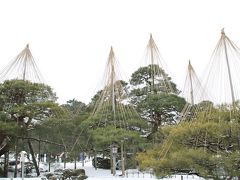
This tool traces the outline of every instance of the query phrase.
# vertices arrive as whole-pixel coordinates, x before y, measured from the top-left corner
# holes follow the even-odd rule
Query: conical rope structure
[[[233,121],[237,120],[239,115],[239,98],[240,87],[238,83],[237,83],[240,79],[239,71],[240,69],[240,50],[226,35],[223,28],[221,32],[221,37],[216,46],[211,57],[210,61],[204,74],[202,86],[196,75],[194,70],[189,61],[188,70],[188,74],[186,80],[184,91],[183,91],[188,102],[183,110],[181,120],[189,120],[189,127],[196,120],[204,122],[210,122],[217,119],[218,122],[224,121],[228,120]],[[206,132],[209,130],[207,128]],[[207,133],[206,136],[207,139]]]
[[[221,32],[221,37],[211,57],[210,61],[204,74],[202,86],[189,62],[188,73],[185,85],[183,96],[187,99],[188,103],[183,111],[182,121],[171,129],[167,138],[164,143],[155,149],[149,151],[145,154],[143,158],[139,158],[146,167],[155,168],[156,171],[167,175],[185,170],[193,171],[205,177],[210,177],[209,174],[214,178],[236,176],[239,167],[234,165],[239,162],[239,118],[239,95],[240,89],[238,81],[240,80],[239,70],[240,50],[226,35],[223,28]],[[145,161],[146,157],[150,158],[153,162]],[[232,162],[229,165],[227,159],[231,159]],[[173,161],[175,163],[167,163]]]
[[[102,89],[98,91],[96,95],[93,97],[91,107],[92,105],[92,111],[89,117],[82,125],[82,129],[79,133],[79,135],[72,149],[74,149],[74,147],[82,136],[88,134],[88,139],[86,142],[84,149],[87,149],[87,146],[92,143],[92,146],[95,150],[97,145],[102,141],[106,148],[113,143],[118,143],[125,138],[131,138],[131,132],[135,131],[141,134],[141,129],[143,129],[146,124],[144,121],[132,106],[128,102],[128,95],[129,95],[127,83],[122,79],[121,74],[119,70],[119,65],[117,61],[112,47],[111,47],[107,61],[102,82]],[[102,149],[97,149],[100,151]]]
[[[0,72],[0,81],[2,82],[6,80],[17,79],[24,80],[28,80],[32,82],[41,83],[45,82],[35,62],[31,52],[29,48],[29,45],[27,45],[8,65]]]
[[[166,66],[164,61],[154,40],[151,33],[150,33],[150,37],[146,47],[144,55],[142,65],[141,63],[142,68],[148,68],[146,72],[147,76],[150,77],[146,84],[144,84],[144,88],[146,92],[147,93],[151,92],[152,93],[160,92],[171,93],[175,93],[174,87],[172,87],[172,85],[170,81],[171,80],[166,72]]]
[[[138,116],[134,109],[128,105],[127,99],[128,97],[128,88],[126,82],[123,81],[121,75],[119,71],[119,66],[117,61],[112,47],[111,47],[106,67],[103,81],[104,86],[100,93],[99,94],[98,100],[97,100],[92,113],[92,116],[99,116],[98,121],[98,126],[112,125],[117,128],[126,128],[130,126],[126,120],[132,116]]]
[[[171,123],[175,123],[180,110],[174,105],[170,103],[167,105],[166,100],[167,98],[172,99],[170,98],[177,99],[177,95],[179,92],[176,86],[176,84],[171,81],[171,77],[167,74],[166,69],[167,69],[163,59],[155,42],[153,38],[151,33],[147,44],[141,64],[140,68],[131,75],[130,83],[131,85],[131,103],[137,107],[139,112],[144,119],[149,122],[152,126],[151,136],[155,136],[155,132],[158,131],[159,127],[164,124]],[[170,114],[174,111],[175,113],[174,115]],[[163,106],[167,107],[165,110]],[[169,118],[164,118],[168,116]]]
[[[198,111],[204,106],[204,113],[209,119],[211,113],[213,109],[221,111],[221,107],[226,108],[229,112],[232,119],[233,117],[234,111],[238,110],[240,95],[240,87],[239,83],[237,83],[240,79],[239,68],[240,70],[240,50],[226,35],[223,28],[221,32],[221,37],[216,46],[214,50],[209,63],[207,67],[203,77],[202,86],[198,83],[194,86],[192,86],[194,94],[191,94],[191,90],[187,92],[192,98],[197,100],[197,102],[190,102],[191,106],[195,106],[194,114],[198,114]],[[190,82],[190,77],[189,75],[189,83],[194,82],[193,78]],[[187,84],[188,88],[191,88],[191,84]],[[191,74],[194,74],[193,70]],[[190,71],[188,72],[191,76]]]
[[[200,81],[190,61],[190,59],[188,65],[187,69],[187,73],[185,81],[183,90],[182,90],[180,95],[184,97],[185,98],[187,102],[183,109],[181,113],[182,115],[180,120],[185,120],[189,118],[194,119],[192,118],[196,118],[197,112],[199,111],[198,106],[195,105],[201,102],[206,101],[209,99],[209,98]]]
[[[32,82],[43,82],[43,80],[34,60],[29,48],[29,45],[27,45],[17,56],[14,60],[7,65],[0,73],[0,82],[2,83],[6,80],[11,80],[15,79],[24,80],[29,80]],[[7,144],[6,142],[8,141],[8,137],[0,137],[0,152],[2,155],[1,151],[3,151]]]
[[[225,104],[225,103],[229,104],[231,109],[235,109],[234,108],[236,101],[240,99],[240,86],[238,82],[240,78],[239,70],[240,68],[240,50],[226,35],[223,28],[221,32],[221,37],[217,44],[212,56],[210,63],[208,67],[208,71],[207,75],[203,81],[203,85],[205,89],[209,94],[212,102],[217,105]]]
[[[202,89],[202,86],[198,77],[190,61],[189,59],[189,61],[187,71],[187,73],[183,90],[182,90],[181,94],[187,101],[189,103],[192,105],[200,101],[199,96],[201,96],[202,95],[198,95],[199,91],[199,89]]]
[[[9,120],[14,120],[17,125],[24,128],[24,133],[15,133],[12,137],[7,135],[4,141],[0,142],[0,155],[4,150],[3,144],[8,145],[5,141],[15,141],[16,153],[16,158],[19,156],[17,150],[19,142],[17,141],[27,142],[29,149],[33,159],[34,166],[36,170],[37,175],[40,174],[36,159],[34,155],[34,149],[33,151],[32,141],[38,141],[40,147],[40,142],[44,141],[58,146],[64,146],[58,143],[47,140],[43,140],[42,137],[35,138],[36,132],[36,126],[41,126],[43,122],[50,118],[58,116],[60,117],[63,111],[55,102],[57,98],[51,87],[45,84],[44,85],[44,80],[35,62],[31,52],[28,45],[0,72],[1,92],[4,99],[5,100],[1,99],[4,104],[1,110],[1,113],[9,114]],[[10,151],[7,147],[5,151]],[[6,87],[9,93],[5,91]],[[33,129],[35,131],[28,131]],[[14,176],[18,173],[16,171]],[[2,140],[1,136],[0,140]]]
[[[240,79],[239,71],[240,69],[240,50],[226,35],[223,28],[222,30],[220,39],[217,44],[214,50],[207,68],[206,73],[204,73],[203,82],[203,89],[198,89],[200,92],[200,101],[190,107],[193,107],[185,114],[184,118],[190,120],[189,126],[194,128],[198,123],[206,124],[206,127],[204,128],[205,134],[202,134],[203,130],[201,129],[196,129],[196,131],[199,135],[199,137],[201,133],[204,137],[202,142],[198,141],[198,145],[203,147],[206,152],[210,150],[217,153],[220,158],[223,152],[221,151],[226,151],[225,156],[228,156],[228,151],[233,153],[239,151],[239,146],[235,144],[234,139],[234,135],[238,126],[239,118],[239,109],[240,87],[238,82]],[[217,136],[215,137],[212,135],[211,128],[211,123],[215,123],[216,129],[215,129]],[[214,146],[211,146],[212,141],[214,141],[213,138],[218,138],[217,139]],[[220,127],[223,123],[226,127]]]

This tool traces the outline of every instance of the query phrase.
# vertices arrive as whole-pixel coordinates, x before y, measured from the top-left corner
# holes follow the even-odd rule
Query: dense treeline
[[[23,149],[31,154],[38,153],[43,153],[57,155],[65,153],[64,161],[72,161],[78,159],[80,151],[92,154],[97,153],[105,157],[110,157],[110,150],[112,143],[120,147],[120,143],[124,141],[125,153],[126,158],[132,160],[127,162],[127,167],[136,168],[138,164],[142,169],[152,169],[159,176],[171,175],[179,172],[194,173],[204,177],[232,177],[239,176],[239,155],[240,141],[239,124],[238,107],[236,109],[234,118],[229,118],[229,108],[215,108],[212,104],[211,116],[200,116],[180,123],[181,112],[186,103],[185,99],[179,96],[179,91],[168,75],[158,65],[138,68],[132,75],[129,83],[122,81],[116,82],[115,91],[124,99],[114,99],[116,107],[113,115],[109,101],[113,98],[107,94],[102,98],[105,87],[94,95],[90,103],[86,104],[75,99],[70,100],[61,105],[56,102],[57,98],[50,86],[21,80],[9,80],[0,84],[0,153],[5,155],[10,151],[17,154]],[[164,84],[166,77],[173,90],[170,94]],[[151,71],[164,73],[165,80],[155,74],[153,80]],[[112,119],[124,119],[124,124],[118,123]],[[202,104],[202,114],[206,112]],[[101,101],[101,107],[95,107]],[[38,166],[33,158],[36,170]],[[132,155],[127,157],[127,153]]]

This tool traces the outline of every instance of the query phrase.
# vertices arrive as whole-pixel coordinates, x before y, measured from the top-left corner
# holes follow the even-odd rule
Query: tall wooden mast
[[[116,104],[115,95],[115,89],[114,87],[116,79],[116,74],[114,64],[115,56],[113,50],[113,48],[111,47],[109,55],[108,62],[110,66],[111,70],[110,68],[110,82],[111,80],[110,84],[111,92],[112,101],[112,105],[113,119],[115,123],[116,121],[116,109],[115,102]]]
[[[192,78],[193,68],[190,62],[190,61],[189,59],[188,70],[190,82],[190,93],[191,101],[191,105],[194,105],[194,101],[193,90],[193,85]]]
[[[23,67],[23,80],[26,80],[26,75],[27,63],[28,57],[28,53],[27,53],[26,53],[24,58]],[[27,44],[25,50],[27,52],[29,51],[29,44]]]
[[[233,107],[236,105],[234,105],[235,103],[235,97],[234,93],[232,80],[231,71],[229,63],[228,53],[226,45],[226,41],[227,37],[225,34],[224,29],[222,29],[221,34],[222,34],[221,39],[223,40],[224,48],[225,57],[227,65],[228,75],[229,79],[229,83],[231,92],[232,102]]]

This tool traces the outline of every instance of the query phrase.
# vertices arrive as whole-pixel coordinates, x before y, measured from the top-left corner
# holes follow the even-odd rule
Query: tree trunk
[[[66,169],[66,165],[67,157],[66,151],[64,151],[64,169]]]
[[[17,176],[17,169],[18,155],[18,138],[16,138],[15,147],[15,163],[16,161],[15,165],[14,176],[15,179]]]
[[[4,177],[8,177],[8,171],[9,157],[9,151],[8,151],[4,153],[4,169],[3,173]]]
[[[38,167],[39,169],[41,158],[41,142],[39,140],[38,149]],[[39,137],[39,139],[40,139],[40,138]]]
[[[50,159],[48,165],[49,169],[48,167],[48,172],[52,171],[51,170],[51,163]]]
[[[162,125],[161,118],[161,114],[158,114],[153,117],[151,118],[153,118],[153,122],[152,133],[153,134],[157,132],[159,127]]]
[[[32,154],[32,158],[36,171],[38,177],[40,174],[39,169],[37,164],[36,159],[34,155],[34,151],[33,150],[32,145],[29,139],[27,140],[30,152],[31,156]]]
[[[76,171],[77,167],[77,158],[75,154],[74,161],[74,168]]]
[[[113,158],[112,145],[110,145],[110,164],[111,174],[113,174]]]
[[[158,125],[155,121],[153,124],[152,130],[152,134],[156,133],[158,130]]]
[[[94,148],[94,160],[95,170],[97,170],[97,159],[96,150]]]
[[[85,155],[83,151],[82,160],[82,167],[84,167],[85,157]]]

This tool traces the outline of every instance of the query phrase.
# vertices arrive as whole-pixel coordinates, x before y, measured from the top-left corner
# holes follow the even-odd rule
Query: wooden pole
[[[116,174],[116,155],[117,154],[113,153],[113,176],[117,175]]]
[[[113,151],[112,153],[113,149],[112,150],[113,146],[111,145],[110,145],[110,162],[111,174],[113,174]]]
[[[154,61],[153,54],[153,41],[152,34],[150,34],[150,43],[149,41],[151,56],[151,71],[152,81],[150,89],[151,89],[151,93],[154,93],[154,88],[155,84],[154,80],[155,76]]]
[[[113,119],[116,127],[116,107],[114,106],[116,106],[115,102],[116,104],[115,99],[115,87],[114,89],[115,74],[114,59],[114,54],[112,46],[110,51],[109,58],[109,62],[111,66],[111,87],[110,85],[112,93],[111,95],[112,97],[112,103]]]
[[[191,104],[194,105],[193,89],[192,76],[192,67],[189,59],[188,71],[189,71],[190,85],[190,90],[191,100]]]
[[[29,48],[29,46],[28,43],[25,49],[25,51],[28,51],[25,53],[24,64],[23,76],[23,80],[27,79],[26,78],[26,68],[27,60],[29,59],[27,59]]]
[[[223,29],[221,33],[222,33],[222,37],[224,45],[225,55],[227,66],[228,73],[230,86],[231,91],[232,103],[233,108],[235,108],[235,99],[232,80],[231,73],[231,71],[229,63],[228,54],[226,44],[226,38],[227,38],[225,34],[224,29]]]
[[[34,155],[34,153],[31,142],[30,143],[30,139],[28,139],[27,142],[29,147],[30,153],[32,156],[33,163],[35,167],[37,175],[38,177],[40,174],[39,169],[37,164],[36,159]]]
[[[15,179],[17,176],[17,169],[18,155],[18,138],[16,138],[15,147],[15,163],[16,161],[15,165],[14,176]]]
[[[125,174],[125,166],[124,153],[124,142],[125,141],[121,140],[121,163],[122,167],[121,165],[122,171],[122,175],[124,178]]]

